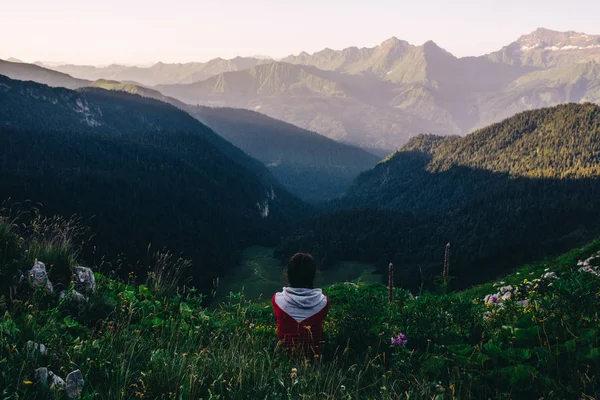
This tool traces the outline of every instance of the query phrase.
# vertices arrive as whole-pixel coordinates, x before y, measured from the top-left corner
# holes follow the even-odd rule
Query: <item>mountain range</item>
[[[152,86],[163,94],[189,104],[250,109],[339,141],[367,148],[395,149],[417,134],[463,135],[522,111],[570,102],[600,102],[600,36],[574,32],[559,32],[541,28],[520,38],[495,52],[481,56],[457,58],[431,41],[418,46],[393,37],[372,48],[351,47],[340,50],[327,49],[311,54],[305,52],[276,61],[262,58],[238,57],[231,60],[215,59],[204,63],[166,64],[161,63],[145,68],[114,65],[102,68],[70,65],[49,67],[79,79],[96,80],[101,78]]]
[[[189,103],[224,105],[254,109],[269,115],[318,132],[335,139],[364,146],[396,148],[418,133],[463,134],[510,116],[516,112],[568,102],[600,101],[598,88],[600,64],[600,37],[573,32],[564,33],[539,29],[496,52],[485,56],[457,58],[431,41],[417,47],[394,37],[373,48],[349,48],[337,51],[326,49],[311,55],[306,53],[288,57],[280,62],[256,66],[246,71],[224,72],[201,82],[184,85],[158,86],[160,91]]]

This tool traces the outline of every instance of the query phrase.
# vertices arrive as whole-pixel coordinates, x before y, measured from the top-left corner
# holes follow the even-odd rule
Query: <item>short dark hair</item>
[[[317,267],[316,262],[312,255],[305,253],[297,253],[292,256],[288,262],[287,271],[286,273],[289,286],[296,288],[313,288]]]

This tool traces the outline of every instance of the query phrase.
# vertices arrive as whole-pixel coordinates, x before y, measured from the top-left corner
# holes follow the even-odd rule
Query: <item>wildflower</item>
[[[489,295],[489,297],[486,296],[487,299],[486,302],[491,303],[497,303],[498,301],[498,296],[496,295]]]
[[[346,389],[345,385],[341,385],[340,387],[341,391],[345,391]]]
[[[544,274],[543,278],[546,279],[553,279],[557,278],[557,276],[555,272],[549,272],[545,274]]]
[[[405,345],[407,344],[407,340],[406,335],[402,334],[404,333],[399,333],[397,337],[396,338],[392,337],[391,340],[391,344],[394,345]]]
[[[252,329],[256,326],[255,325],[254,323],[250,323],[249,326],[250,329]]]
[[[292,368],[290,376],[291,376],[291,379],[297,379],[297,370],[296,368]]]
[[[27,380],[23,381],[23,384],[26,385],[32,385],[33,383],[33,382],[29,380]]]

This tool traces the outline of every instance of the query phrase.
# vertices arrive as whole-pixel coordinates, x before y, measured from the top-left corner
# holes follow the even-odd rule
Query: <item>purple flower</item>
[[[406,335],[402,334],[404,333],[399,333],[397,337],[396,338],[392,337],[391,340],[391,344],[394,345],[405,345],[407,344],[407,340]]]
[[[488,300],[489,303],[497,303],[498,301],[498,296],[495,295],[491,295]]]

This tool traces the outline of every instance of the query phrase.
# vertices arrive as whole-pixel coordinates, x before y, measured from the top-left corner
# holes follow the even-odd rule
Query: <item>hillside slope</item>
[[[319,254],[326,264],[342,259],[378,262],[381,270],[392,260],[400,266],[399,280],[417,286],[421,280],[420,269],[425,279],[441,266],[444,246],[449,241],[452,245],[454,270],[461,286],[476,283],[501,273],[502,269],[581,243],[597,233],[600,213],[596,199],[600,194],[600,107],[590,104],[561,106],[522,113],[462,138],[425,136],[415,138],[394,155],[360,176],[341,199],[331,204],[330,209],[312,221],[280,247],[279,254],[284,257],[297,250],[311,251]]]
[[[386,285],[347,282],[321,288],[331,303],[324,324],[323,352],[300,362],[279,350],[277,330],[270,300],[249,301],[243,292],[233,293],[214,307],[207,308],[196,291],[152,279],[143,284],[106,275],[102,265],[79,266],[77,237],[56,218],[35,221],[34,226],[0,215],[0,343],[3,367],[0,382],[4,391],[23,398],[49,398],[60,392],[60,375],[72,383],[78,378],[79,385],[69,384],[64,391],[80,398],[202,398],[253,399],[297,397],[310,399],[331,398],[398,400],[403,398],[434,399],[449,395],[463,399],[599,398],[600,394],[599,318],[600,296],[600,240],[556,258],[522,266],[507,276],[463,292],[451,290],[452,282],[433,292],[421,291],[417,297],[402,287],[395,287],[390,301]],[[34,271],[44,280],[14,280],[4,277],[21,276],[18,271]],[[66,291],[47,289],[48,280]],[[166,268],[178,267],[171,259],[165,259]],[[60,253],[61,268],[51,264]],[[260,271],[265,266],[259,262],[253,266]],[[71,279],[75,270],[82,279]],[[36,230],[53,234],[42,236]]]
[[[281,184],[294,194],[307,201],[314,202],[323,202],[343,194],[353,179],[360,173],[370,168],[376,164],[378,157],[352,146],[339,143],[318,134],[249,110],[230,108],[217,108],[198,106],[190,106],[186,104],[152,89],[133,84],[125,84],[113,81],[99,80],[92,83],[91,86],[137,94],[170,103],[186,111],[191,115],[212,128],[221,136],[251,156],[262,162],[273,174]]]
[[[161,102],[124,93],[86,88],[78,92],[0,77],[1,176],[0,197],[18,201],[31,200],[42,203],[46,213],[77,214],[88,222],[98,235],[95,241],[101,251],[143,260],[149,243],[158,248],[166,245],[176,253],[182,252],[194,261],[196,282],[206,284],[224,269],[233,264],[244,246],[257,241],[273,241],[304,212],[304,204],[277,184],[268,170],[183,111]]]
[[[214,108],[198,106],[186,108],[191,115],[212,128],[219,134],[266,165],[277,179],[294,194],[308,201],[321,202],[335,198],[343,194],[354,178],[375,165],[379,158],[359,148],[334,141],[318,134],[249,110],[226,108]]]

